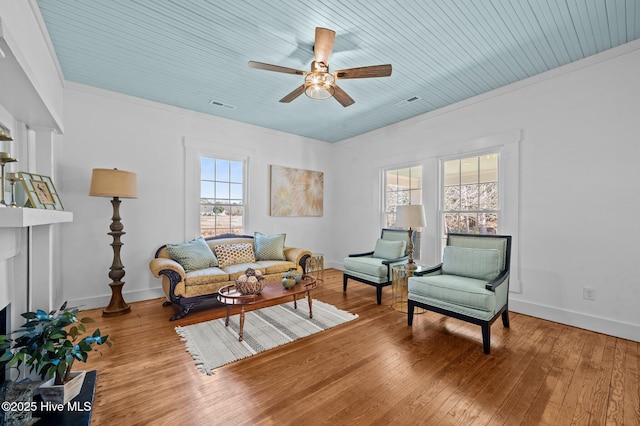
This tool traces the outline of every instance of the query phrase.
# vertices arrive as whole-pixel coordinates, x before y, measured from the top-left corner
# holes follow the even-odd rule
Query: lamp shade
[[[89,195],[94,196],[110,197],[129,198],[137,198],[137,177],[135,173],[127,171],[115,169],[98,169],[93,169]]]
[[[396,220],[395,225],[396,227],[417,229],[426,226],[425,214],[423,205],[404,205],[396,207]]]

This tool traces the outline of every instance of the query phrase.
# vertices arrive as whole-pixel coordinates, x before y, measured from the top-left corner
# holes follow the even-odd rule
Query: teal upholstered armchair
[[[488,235],[449,234],[443,256],[443,263],[408,279],[408,326],[412,325],[415,306],[479,325],[482,329],[483,347],[485,355],[490,353],[490,326],[501,315],[504,327],[509,327],[508,302],[511,242],[511,236]]]
[[[407,250],[409,238],[407,230],[389,229],[384,228],[382,231],[380,239],[378,239],[374,250],[369,252],[357,254],[351,254],[343,260],[344,273],[343,274],[343,291],[346,292],[348,279],[350,279],[376,287],[377,291],[377,304],[381,304],[382,294],[382,288],[391,284],[392,280],[391,270],[392,266],[403,264],[407,262],[408,256]],[[415,244],[415,232],[413,238]]]

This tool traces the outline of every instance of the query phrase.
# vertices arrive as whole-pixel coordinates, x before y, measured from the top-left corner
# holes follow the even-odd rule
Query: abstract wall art
[[[323,172],[291,168],[281,166],[271,165],[270,170],[271,186],[270,191],[270,216],[323,216],[323,196],[324,176]]]

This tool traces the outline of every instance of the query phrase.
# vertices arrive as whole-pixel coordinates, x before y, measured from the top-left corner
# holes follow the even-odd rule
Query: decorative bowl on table
[[[255,270],[249,267],[242,276],[241,274],[235,281],[236,288],[241,294],[246,295],[260,294],[264,287],[266,283],[264,277],[259,270]]]

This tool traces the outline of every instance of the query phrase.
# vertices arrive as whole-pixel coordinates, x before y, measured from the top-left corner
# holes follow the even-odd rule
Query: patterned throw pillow
[[[203,269],[214,266],[218,266],[218,260],[206,242],[203,238],[197,238],[187,243],[181,244],[167,244],[166,248],[171,258],[181,264],[185,270],[185,272],[189,272],[195,270]]]
[[[215,255],[218,259],[219,264],[221,268],[232,265],[243,263],[254,263],[256,259],[255,258],[253,247],[249,242],[245,244],[231,244],[214,246]]]
[[[286,235],[287,234],[266,235],[259,232],[254,232],[255,254],[256,260],[286,260],[284,253],[284,247]]]

